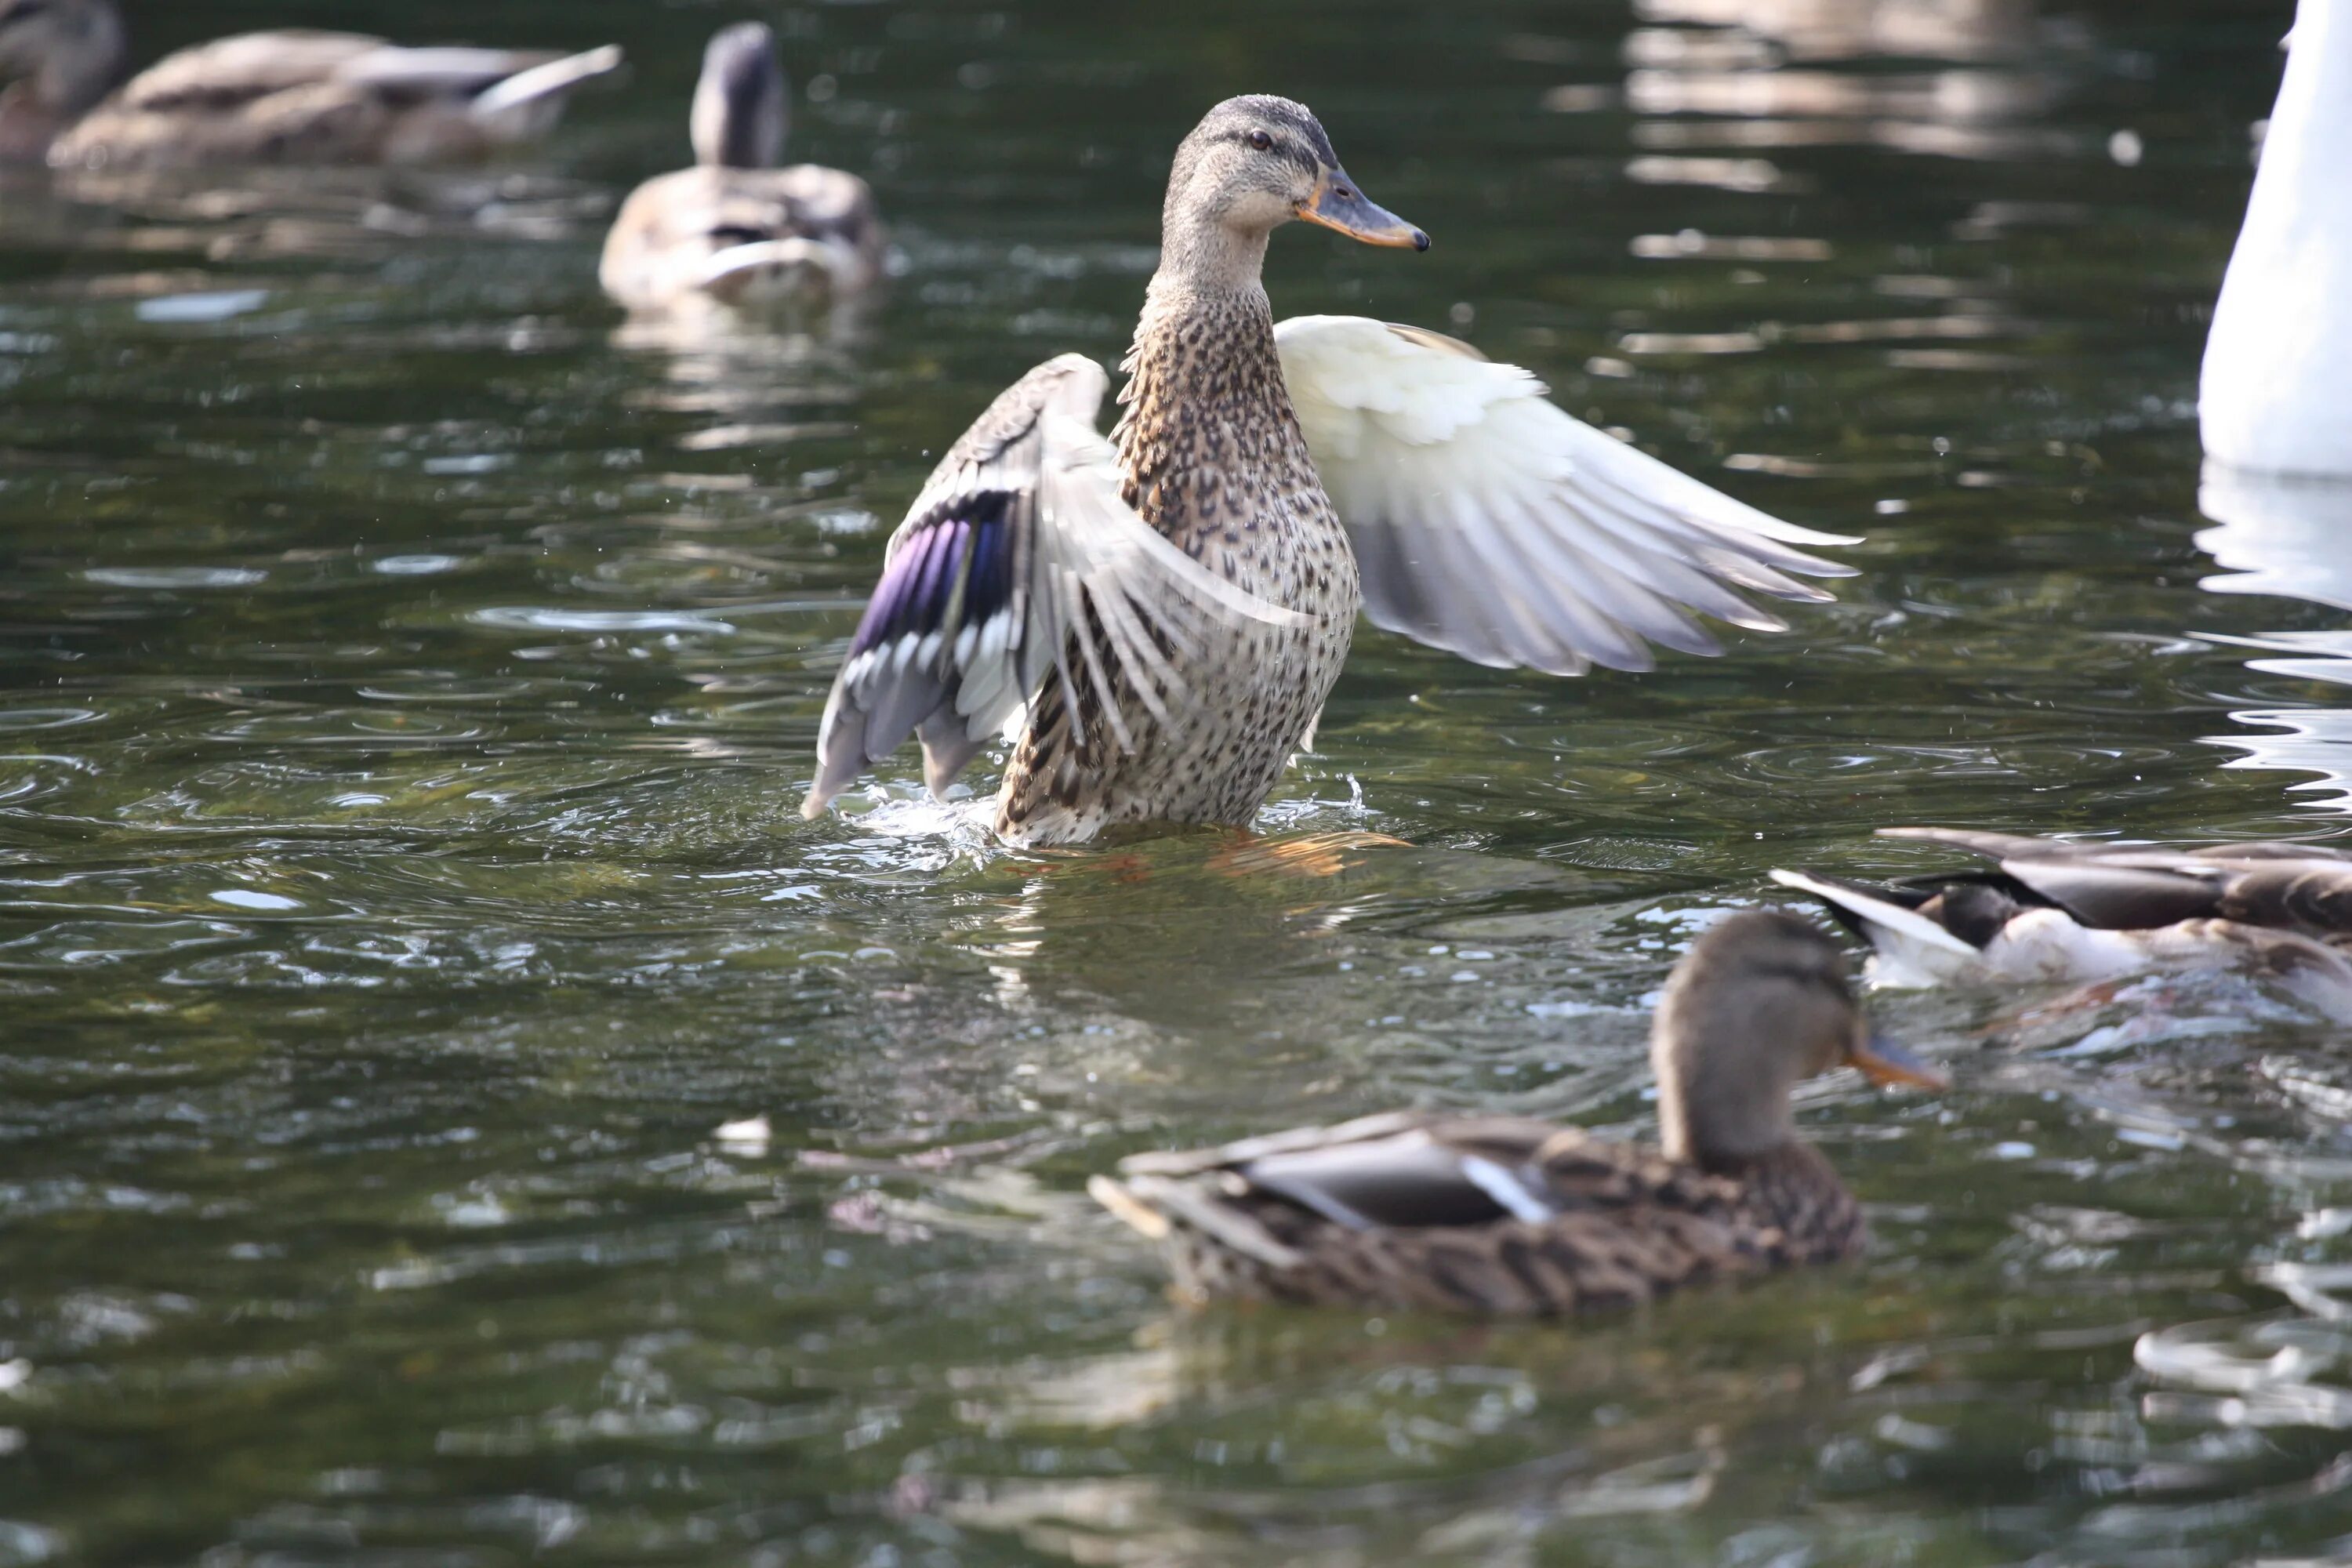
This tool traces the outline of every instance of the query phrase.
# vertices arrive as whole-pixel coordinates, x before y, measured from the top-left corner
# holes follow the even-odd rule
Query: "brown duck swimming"
[[[1993,864],[1872,884],[1809,871],[1775,870],[1774,880],[1822,900],[1839,921],[1873,943],[1872,978],[1884,985],[1917,986],[1962,982],[2098,982],[2153,971],[2231,968],[2268,976],[2331,1016],[2352,1019],[2352,855],[2320,846],[2253,841],[2179,848],[2133,843],[2084,842],[1955,828],[1906,827],[1879,830],[1881,837],[1945,844]]]
[[[870,288],[881,276],[885,251],[881,224],[869,186],[855,174],[814,164],[777,167],[789,127],[788,89],[772,30],[761,23],[739,23],[720,30],[709,44],[689,120],[697,166],[654,177],[633,191],[617,216],[601,257],[600,279],[607,292],[630,310],[658,310],[703,300],[740,307],[797,300],[846,300]]]
[[[1260,275],[1272,231],[1301,219],[1375,246],[1425,248],[1429,237],[1365,198],[1305,106],[1257,95],[1218,104],[1178,148],[1163,205],[1160,256],[1127,359],[1122,417],[1108,441],[1094,427],[1109,380],[1092,360],[1070,353],[1037,367],[996,399],[935,469],[898,530],[824,711],[809,816],[915,733],[935,793],[1001,731],[1015,741],[997,804],[996,831],[1012,843],[1079,842],[1118,822],[1247,823],[1314,729],[1349,649],[1357,615],[1486,665],[1577,674],[1593,666],[1649,669],[1652,643],[1700,654],[1717,650],[1692,611],[1749,627],[1784,629],[1734,590],[1811,602],[1829,595],[1795,576],[1850,574],[1791,546],[1852,542],[1768,518],[1554,407],[1534,375],[1429,331],[1359,318],[1307,316],[1276,324]]]
[[[1669,981],[1652,1034],[1663,1144],[1654,1150],[1525,1119],[1402,1112],[1260,1138],[1211,1151],[1136,1155],[1088,1190],[1133,1227],[1160,1241],[1182,1295],[1526,1315],[1559,1314],[1644,1302],[1681,1286],[1850,1258],[1866,1240],[1862,1212],[1824,1157],[1798,1138],[1790,1095],[1800,1079],[1847,1065],[1880,1082],[1943,1087],[1942,1076],[1873,1036],[1850,993],[1843,954],[1821,930],[1785,911],[1748,911],[1725,920],[1698,939]]]
[[[620,68],[622,51],[610,46],[579,54],[462,47],[402,47],[366,35],[300,29],[244,34],[179,50],[128,80],[129,40],[115,0],[0,0],[0,77],[18,78],[0,98],[0,162],[47,162],[60,168],[123,170],[242,163],[405,163],[476,158],[500,145],[534,139],[553,127],[572,88]]]

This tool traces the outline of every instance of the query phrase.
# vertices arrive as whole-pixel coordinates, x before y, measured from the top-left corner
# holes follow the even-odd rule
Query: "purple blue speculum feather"
[[[1013,531],[1006,512],[1011,497],[1001,491],[958,499],[954,510],[915,534],[886,570],[851,642],[850,658],[908,637],[920,638],[938,631],[949,641],[965,626],[982,625],[1008,605],[1012,594]],[[963,597],[951,626],[947,622],[959,582],[963,584]]]

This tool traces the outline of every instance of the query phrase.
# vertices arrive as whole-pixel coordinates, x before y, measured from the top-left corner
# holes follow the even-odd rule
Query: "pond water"
[[[0,187],[0,1563],[1390,1564],[2289,1563],[2352,1552],[2352,1343],[2331,1270],[2352,1259],[2352,1075],[2338,1031],[2252,983],[2210,979],[1999,995],[1877,995],[1882,1024],[1955,1070],[1942,1100],[1815,1085],[1802,1119],[1871,1205],[1878,1245],[1864,1266],[1566,1328],[1171,1308],[1154,1258],[1083,1196],[1084,1176],[1124,1154],[1413,1102],[1517,1110],[1643,1131],[1643,1009],[1688,936],[1786,863],[1865,873],[1939,863],[1870,830],[1913,820],[2165,837],[2342,835],[2352,766],[2343,610],[2325,601],[2337,530],[2200,515],[2194,373],[2289,10],[2232,0],[1196,5],[880,4],[781,11],[804,153],[872,174],[903,272],[871,320],[814,335],[630,328],[594,289],[600,224],[630,182],[675,163],[710,5],[188,2],[140,7],[144,49],[289,17],[486,42],[625,43],[635,79],[585,100],[543,153],[472,174]],[[1187,834],[1100,851],[1011,855],[921,795],[911,753],[815,825],[797,816],[824,694],[892,525],[940,448],[1021,369],[1068,348],[1115,360],[1150,268],[1166,156],[1206,105],[1238,89],[1307,99],[1370,194],[1436,237],[1418,258],[1286,230],[1268,271],[1278,310],[1366,312],[1447,329],[1543,374],[1565,406],[1798,523],[1870,535],[1837,602],[1709,660],[1570,681],[1476,668],[1367,628],[1320,732],[1248,842]]]

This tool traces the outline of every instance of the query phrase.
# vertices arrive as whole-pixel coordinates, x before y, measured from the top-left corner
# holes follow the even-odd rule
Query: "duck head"
[[[1801,1080],[1841,1066],[1852,1066],[1876,1082],[1942,1089],[1945,1076],[1874,1035],[1852,994],[1843,953],[1817,926],[1784,910],[1755,910],[1733,915],[1702,934],[1670,977],[1655,1020],[1652,1043],[1664,1152],[1711,1171],[1730,1168],[1774,1152],[1796,1140],[1790,1092]]]
[[[698,163],[720,167],[771,168],[779,163],[789,127],[788,92],[772,31],[763,24],[747,21],[720,29],[709,43],[691,110],[690,136]]]
[[[97,103],[122,75],[128,60],[127,40],[120,14],[110,0],[0,0],[0,79],[25,78],[44,109],[66,120],[77,118]]]
[[[1163,273],[1171,262],[1198,283],[1233,287],[1255,283],[1267,237],[1274,228],[1296,219],[1316,223],[1368,244],[1426,250],[1429,236],[1367,199],[1342,167],[1324,129],[1306,106],[1276,96],[1250,95],[1228,100],[1213,108],[1178,148],[1163,211]]]

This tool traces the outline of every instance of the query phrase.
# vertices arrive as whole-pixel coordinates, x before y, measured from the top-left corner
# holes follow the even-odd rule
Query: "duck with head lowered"
[[[1862,1211],[1825,1159],[1798,1136],[1790,1095],[1801,1079],[1846,1065],[1878,1081],[1942,1088],[1944,1077],[1873,1035],[1850,993],[1843,954],[1816,926],[1783,911],[1747,911],[1727,918],[1701,936],[1671,975],[1652,1030],[1661,1144],[1650,1149],[1524,1118],[1403,1112],[1265,1137],[1202,1152],[1136,1155],[1088,1186],[1100,1203],[1161,1246],[1181,1294],[1195,1300],[1226,1298],[1543,1316],[1633,1305],[1688,1285],[1846,1258],[1864,1246]]]
[[[788,90],[771,29],[759,23],[740,23],[720,30],[709,42],[689,118],[696,166],[655,177],[633,191],[617,216],[603,250],[599,279],[609,295],[630,310],[655,310],[703,300],[742,306],[802,300],[841,302],[871,288],[882,272],[883,232],[871,191],[858,176],[816,164],[777,167],[789,125]]]
[[[2271,841],[2221,843],[2182,847],[2109,840],[2074,840],[1960,828],[1917,826],[1878,829],[1879,837],[1936,844],[1974,856],[1983,864],[1874,882],[1806,870],[1775,869],[1774,881],[1822,900],[1839,921],[1873,944],[1872,978],[1883,984],[2099,983],[2152,972],[2236,971],[2263,976],[2334,1019],[2352,1020],[2352,854],[2334,846]]]
[[[0,162],[48,163],[61,169],[128,170],[249,163],[411,163],[477,158],[501,145],[533,140],[552,129],[574,87],[620,69],[623,52],[611,45],[578,54],[472,47],[404,47],[368,35],[299,28],[244,34],[179,50],[128,80],[128,35],[115,0],[0,0],[0,77],[16,78],[0,99]]]
[[[1370,245],[1425,250],[1429,237],[1364,196],[1307,108],[1283,98],[1248,95],[1216,105],[1178,148],[1163,203],[1160,258],[1126,361],[1125,413],[1108,440],[1094,426],[1108,380],[1094,361],[1070,353],[1039,365],[997,398],[944,457],[888,544],[883,571],[825,706],[806,813],[814,817],[865,769],[918,733],[935,795],[1002,729],[1016,737],[997,801],[996,831],[1010,843],[1077,842],[1127,821],[1246,824],[1313,731],[1349,647],[1357,616],[1487,665],[1577,675],[1594,664],[1646,670],[1653,643],[1699,654],[1718,650],[1692,611],[1752,628],[1786,629],[1734,590],[1802,601],[1829,597],[1797,577],[1851,574],[1797,547],[1853,542],[1773,520],[1568,416],[1532,375],[1438,334],[1355,317],[1274,319],[1260,270],[1274,229],[1304,219]]]

